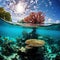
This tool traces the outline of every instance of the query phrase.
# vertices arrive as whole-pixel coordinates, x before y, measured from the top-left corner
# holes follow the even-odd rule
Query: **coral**
[[[1,48],[0,52],[1,50],[2,59],[0,56],[1,60],[3,59],[4,60],[4,59],[9,60],[21,60],[19,59],[24,60],[54,60],[59,59],[58,54],[60,52],[60,48],[59,44],[58,44],[60,40],[58,41],[56,42],[58,43],[54,43],[54,40],[50,37],[42,36],[37,34],[36,29],[37,28],[33,29],[30,33],[27,33],[23,31],[23,37],[20,37],[20,35],[17,39],[16,37],[16,43],[15,43],[11,40],[10,40],[6,37],[4,37],[0,38],[1,40],[2,38],[1,42],[2,40],[2,46],[0,46]],[[36,35],[37,37],[34,36],[34,37],[30,35]],[[13,57],[14,54],[16,54],[18,55]],[[32,37],[33,37],[33,38],[32,39]],[[35,38],[35,39],[34,40],[34,38]],[[23,45],[24,45],[24,46],[23,47]],[[56,57],[56,55],[57,55],[57,56]],[[59,54],[59,56],[60,56],[60,55]],[[6,57],[6,58],[5,59],[5,57]],[[7,57],[8,57],[8,58],[7,59]],[[17,57],[18,57],[18,58],[17,59]]]
[[[26,48],[22,47],[19,49],[21,52],[26,52]]]
[[[36,47],[40,46],[44,46],[45,45],[45,41],[43,40],[32,39],[28,39],[28,41],[27,39],[25,43],[29,45],[30,46]]]
[[[1,53],[6,56],[10,56],[14,51],[10,45],[8,44],[3,44]]]
[[[57,55],[55,58],[55,60],[60,60],[60,55]]]
[[[28,49],[32,49],[32,47],[28,45],[26,45],[25,48]]]
[[[20,46],[22,45],[22,40],[21,42],[22,39],[18,37],[19,38],[16,38],[17,45]]]
[[[57,40],[57,43],[60,47],[60,40]]]
[[[52,37],[48,36],[44,37],[46,42],[50,45],[54,44],[55,42]]]
[[[0,60],[4,60],[4,58],[1,54],[0,56]]]
[[[51,45],[52,53],[58,53],[60,51],[60,47],[56,44],[52,44],[54,45]]]
[[[4,45],[3,44],[3,40],[1,38],[0,40],[0,46]]]
[[[4,40],[8,41],[7,40],[9,39],[5,37]]]

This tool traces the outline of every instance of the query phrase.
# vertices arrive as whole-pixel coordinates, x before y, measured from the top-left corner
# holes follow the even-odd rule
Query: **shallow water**
[[[15,37],[21,36],[22,32],[25,31],[29,33],[33,30],[33,26],[32,28],[26,27],[15,25],[5,22],[4,21],[0,19],[0,35],[4,36]],[[37,34],[39,34],[45,36],[50,36],[54,39],[55,39],[59,40],[60,38],[60,24],[56,24],[52,25],[43,27],[45,26],[41,26],[37,28],[36,29]]]
[[[28,39],[32,39],[33,38],[33,39],[36,39],[36,36],[33,35],[33,32],[32,32],[34,28],[36,30],[35,33],[40,36],[37,39],[41,39],[47,42],[46,48],[48,52],[48,54],[46,54],[45,58],[44,58],[45,60],[54,60],[52,58],[55,58],[56,54],[60,52],[60,45],[59,45],[60,43],[59,43],[60,42],[60,24],[52,24],[52,25],[38,26],[38,27],[30,27],[30,26],[25,26],[25,24],[23,23],[23,26],[22,25],[18,25],[18,24],[12,24],[12,23],[9,23],[1,19],[0,19],[0,37],[2,36],[2,40],[4,40],[4,39],[6,40],[5,38],[8,38],[8,40],[13,40],[13,41],[17,41],[17,39],[16,38],[20,39],[21,37],[22,39],[26,38],[28,35],[27,35],[27,32],[28,34],[31,34],[31,32],[34,37],[30,37]],[[9,60],[9,59],[11,60],[10,57],[6,59]],[[23,37],[23,35],[25,36]],[[51,56],[53,54],[53,56]],[[57,41],[57,42],[54,41]],[[15,44],[16,47],[16,44]],[[18,44],[17,42],[16,42]],[[24,35],[25,34],[25,35]],[[26,35],[27,35],[27,36]],[[35,38],[34,38],[35,37]],[[0,38],[1,39],[1,38]],[[58,41],[59,41],[59,42]],[[55,42],[55,43],[54,42]],[[58,43],[57,42],[58,42]],[[58,44],[59,43],[59,44]],[[0,49],[1,50],[1,49]],[[0,52],[1,53],[1,52]],[[47,53],[47,52],[46,52]],[[48,55],[49,54],[49,55]],[[3,55],[4,56],[4,55]],[[49,56],[49,57],[48,57]]]

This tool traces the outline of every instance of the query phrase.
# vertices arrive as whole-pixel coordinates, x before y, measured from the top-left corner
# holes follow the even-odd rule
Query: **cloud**
[[[45,20],[45,23],[52,23],[52,19],[51,18],[47,18],[49,19]]]
[[[19,17],[20,16],[14,15],[16,16],[12,16],[12,22],[17,22],[23,20],[21,19],[25,19],[23,18],[27,16],[28,15],[23,15]]]
[[[33,3],[35,1],[31,0],[30,3]]]
[[[54,24],[60,23],[60,20],[53,20],[52,18],[48,18],[47,21],[46,19],[44,23],[56,23]]]
[[[38,0],[35,0],[36,4],[38,3]]]
[[[60,23],[60,20],[56,20],[55,23]]]

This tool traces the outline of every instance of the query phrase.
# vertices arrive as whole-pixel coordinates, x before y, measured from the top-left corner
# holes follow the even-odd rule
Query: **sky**
[[[45,16],[45,23],[60,23],[60,0],[0,0],[0,7],[4,7],[6,11],[10,12],[12,18],[12,22],[16,22],[19,21],[28,15],[29,15],[30,12],[39,12],[39,11],[43,12],[43,13]]]

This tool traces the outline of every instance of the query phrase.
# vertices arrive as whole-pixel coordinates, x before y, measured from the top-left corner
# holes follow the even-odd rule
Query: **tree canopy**
[[[1,18],[7,21],[12,21],[11,18],[11,17],[10,13],[5,11],[3,7],[0,7],[0,18]]]
[[[23,21],[23,22],[27,23],[40,24],[44,23],[45,19],[45,17],[42,12],[36,12],[38,13],[34,12],[32,12],[28,15],[30,16],[25,17]]]

